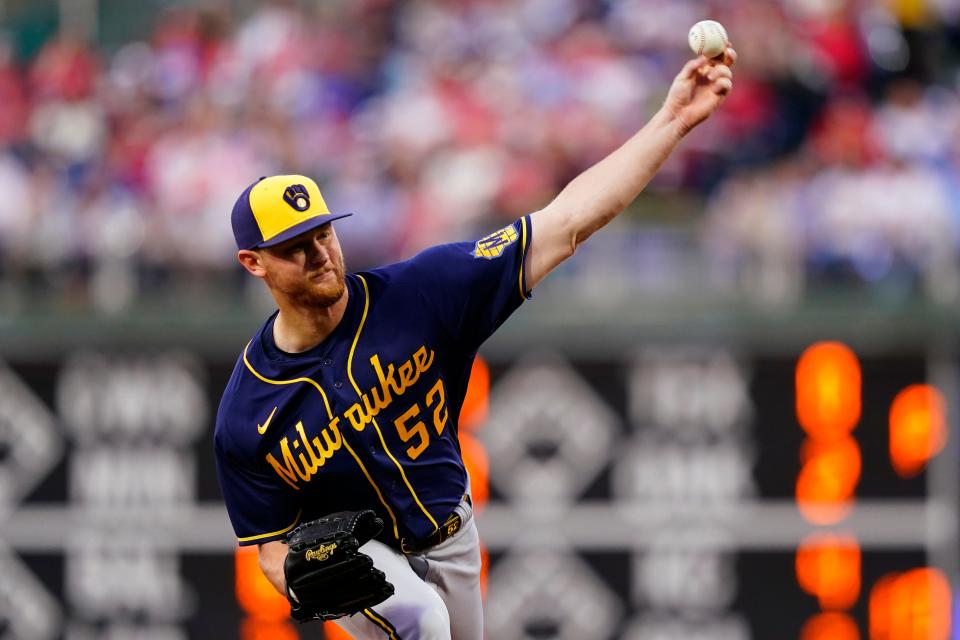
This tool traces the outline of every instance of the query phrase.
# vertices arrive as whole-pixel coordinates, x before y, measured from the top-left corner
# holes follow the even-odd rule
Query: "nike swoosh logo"
[[[257,429],[259,434],[262,435],[266,432],[268,427],[278,408],[276,405],[273,410],[265,422],[261,426],[258,422]]]

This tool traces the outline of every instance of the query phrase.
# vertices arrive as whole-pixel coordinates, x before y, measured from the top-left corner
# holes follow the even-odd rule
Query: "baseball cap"
[[[331,213],[326,204],[315,181],[302,175],[279,175],[267,177],[262,177],[244,190],[234,205],[231,217],[233,231],[238,249],[252,249],[273,246],[329,222],[352,215],[352,213]]]

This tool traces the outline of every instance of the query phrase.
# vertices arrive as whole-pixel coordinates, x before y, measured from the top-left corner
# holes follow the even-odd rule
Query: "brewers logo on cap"
[[[351,213],[330,213],[316,183],[310,178],[300,175],[282,175],[261,178],[245,189],[234,205],[231,220],[238,249],[251,249],[273,246],[329,222],[351,215]]]
[[[309,195],[305,187],[301,184],[295,184],[287,187],[284,193],[284,200],[298,211],[306,211],[309,207],[310,202]]]

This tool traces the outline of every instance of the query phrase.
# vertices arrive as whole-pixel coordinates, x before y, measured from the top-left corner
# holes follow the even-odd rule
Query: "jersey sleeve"
[[[477,241],[442,245],[426,250],[412,259],[421,288],[421,296],[439,317],[440,322],[458,343],[474,351],[531,295],[525,280],[525,262],[531,246],[531,229],[529,215]]]
[[[259,544],[281,539],[298,524],[302,513],[290,489],[260,469],[253,468],[231,452],[226,439],[217,434],[214,444],[217,474],[229,516],[240,546]]]

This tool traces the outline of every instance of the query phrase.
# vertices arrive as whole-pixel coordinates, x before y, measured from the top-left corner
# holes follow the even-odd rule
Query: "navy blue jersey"
[[[476,350],[529,295],[524,278],[524,262],[530,246],[530,219],[526,217],[475,243],[456,243],[429,248],[408,261],[345,277],[349,299],[342,320],[324,342],[301,354],[281,352],[273,340],[274,313],[252,338],[238,360],[219,406],[214,437],[218,476],[232,524],[241,546],[280,539],[297,524],[339,510],[373,509],[385,522],[383,541],[422,540],[437,529],[462,498],[468,484],[457,437],[458,419]]]

